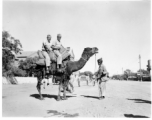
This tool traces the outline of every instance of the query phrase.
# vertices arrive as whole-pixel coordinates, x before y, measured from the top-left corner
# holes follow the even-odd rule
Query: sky
[[[96,59],[103,57],[103,63],[106,67],[110,75],[117,74],[121,74],[124,70],[129,69],[134,72],[138,72],[136,71],[139,70],[139,53],[141,56],[141,68],[146,70],[147,61],[151,58],[150,54],[151,50],[151,10],[151,5],[150,0],[136,1],[35,1],[31,0],[17,1],[11,1],[3,0],[2,18],[2,30],[8,31],[12,36],[21,41],[24,51],[34,51],[41,50],[42,43],[46,38],[47,34],[51,34],[53,40],[55,40],[58,33],[62,34],[62,40],[63,46],[67,47],[69,46],[73,48],[74,53],[77,60],[80,59],[82,53],[85,47],[96,47],[99,49],[99,53],[96,55]],[[97,61],[95,63],[95,56],[92,56],[86,64],[80,71],[89,71],[93,72],[98,69]]]

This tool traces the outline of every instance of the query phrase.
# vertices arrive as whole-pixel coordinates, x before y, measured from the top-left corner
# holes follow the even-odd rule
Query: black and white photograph
[[[151,118],[151,0],[100,0],[96,1],[90,0],[66,1],[52,0],[2,0],[2,20],[2,43],[1,41],[2,69],[2,118],[22,117],[27,118],[31,117],[46,118],[132,118]]]

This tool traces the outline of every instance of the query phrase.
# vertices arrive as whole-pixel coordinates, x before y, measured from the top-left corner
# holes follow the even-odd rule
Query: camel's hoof
[[[71,93],[75,92],[73,91],[75,90],[71,90]]]
[[[58,96],[57,101],[60,101],[62,99],[59,97]]]
[[[62,100],[67,100],[67,98],[65,97],[63,97]]]
[[[62,100],[58,98],[57,101],[58,101]]]
[[[44,100],[43,96],[42,98],[41,96],[40,100]]]

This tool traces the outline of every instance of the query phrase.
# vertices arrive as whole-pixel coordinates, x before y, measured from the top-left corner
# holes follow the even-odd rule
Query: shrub
[[[23,70],[18,68],[18,67],[13,66],[12,68],[12,72],[14,76],[18,76],[23,77],[27,76],[27,75],[26,71]]]

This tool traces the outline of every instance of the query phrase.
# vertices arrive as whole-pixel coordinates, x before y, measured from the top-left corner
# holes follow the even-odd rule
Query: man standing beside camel
[[[106,82],[110,79],[107,77],[108,73],[104,65],[102,64],[103,62],[102,58],[101,58],[97,60],[99,67],[98,71],[97,72],[97,78],[99,93],[99,100],[102,99],[106,98],[105,97],[106,87]]]

